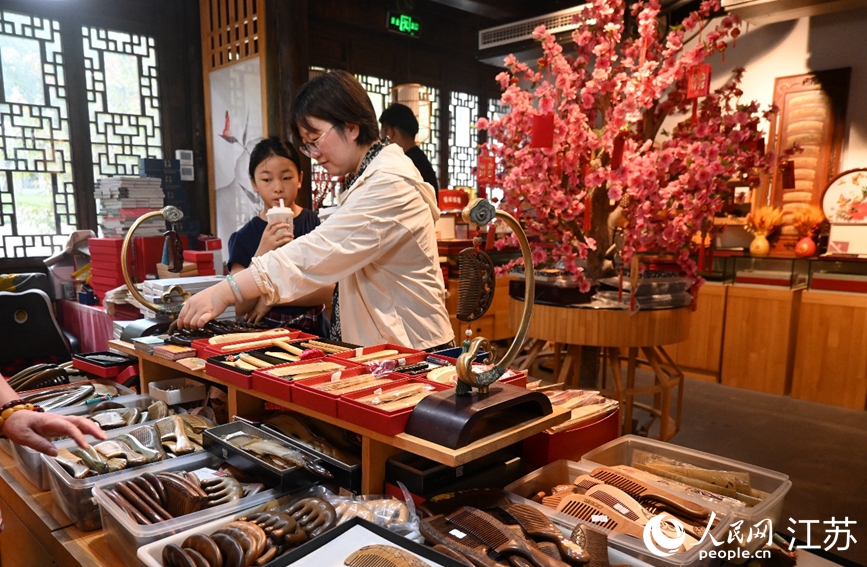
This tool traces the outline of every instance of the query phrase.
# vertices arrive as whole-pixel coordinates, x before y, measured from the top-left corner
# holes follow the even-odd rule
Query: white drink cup
[[[294,224],[294,212],[290,207],[280,206],[274,206],[265,213],[269,224],[280,222],[284,222],[289,225],[289,229],[279,229],[278,234],[280,234],[286,230],[293,231],[294,229],[293,222]]]

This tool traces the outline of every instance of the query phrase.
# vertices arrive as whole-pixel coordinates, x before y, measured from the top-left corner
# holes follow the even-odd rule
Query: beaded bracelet
[[[233,277],[231,273],[226,276],[226,280],[229,284],[235,297],[237,302],[240,302],[244,300],[243,296],[237,283]]]
[[[15,412],[23,410],[41,412],[45,411],[43,407],[30,403],[26,403],[18,398],[0,406],[0,437],[4,437],[2,432],[5,421],[11,417]]]

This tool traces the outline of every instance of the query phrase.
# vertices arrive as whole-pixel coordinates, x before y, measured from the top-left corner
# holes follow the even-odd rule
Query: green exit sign
[[[415,19],[411,16],[406,14],[402,14],[398,12],[388,12],[387,21],[387,29],[394,32],[412,36],[413,37],[418,37],[420,32],[420,26],[419,21]]]

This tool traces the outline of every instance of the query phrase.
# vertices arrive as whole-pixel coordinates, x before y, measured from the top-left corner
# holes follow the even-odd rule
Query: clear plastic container
[[[139,468],[108,475],[103,475],[93,490],[93,498],[98,504],[106,541],[129,567],[136,567],[140,564],[137,558],[137,550],[141,547],[157,540],[161,540],[179,532],[229,516],[238,515],[243,511],[250,512],[257,507],[272,506],[267,504],[283,495],[277,489],[269,489],[233,502],[210,508],[205,508],[197,512],[155,524],[141,525],[135,522],[108,497],[104,490],[112,488],[119,482],[127,480],[140,474],[143,468]],[[180,470],[191,471],[205,467],[217,468],[225,461],[212,454],[204,451],[147,466],[147,472],[155,473]]]
[[[577,476],[591,472],[597,466],[588,463],[560,460],[549,464],[527,475],[504,488],[513,494],[512,499],[518,502],[530,505],[544,512],[564,533],[569,534],[576,525],[584,523],[607,534],[610,548],[656,567],[712,567],[720,563],[720,559],[707,557],[700,558],[701,551],[710,551],[713,547],[710,537],[686,551],[663,557],[651,553],[642,540],[602,528],[598,525],[585,522],[578,518],[559,512],[554,509],[528,499],[542,490],[547,492],[554,486],[560,484],[572,484]],[[720,523],[710,533],[717,540],[724,539],[731,522],[730,514],[717,510],[716,516]]]
[[[793,484],[787,475],[731,459],[660,441],[632,435],[626,435],[590,451],[582,457],[581,464],[591,468],[599,466],[616,466],[621,465],[632,466],[635,451],[640,450],[708,469],[749,473],[751,487],[769,494],[761,502],[751,507],[740,507],[728,505],[724,502],[710,502],[693,498],[717,512],[730,514],[732,523],[743,520],[743,531],[748,532],[750,527],[769,519],[776,530],[781,515],[785,497]],[[761,547],[763,541],[758,538],[742,545],[725,549],[742,549],[750,553]],[[664,486],[667,481],[660,478],[659,485]]]
[[[47,469],[42,458],[42,454],[28,447],[15,444],[11,444],[12,454],[19,469],[26,478],[44,491],[50,490],[50,486]],[[143,410],[154,401],[150,396],[134,395],[117,397],[113,401],[127,407],[137,407]],[[84,406],[74,406],[60,409],[55,412],[60,415],[76,415],[87,416],[92,406]],[[109,436],[113,436],[112,430],[108,430]],[[121,429],[129,430],[129,426]]]
[[[168,461],[164,460],[110,473],[78,479],[73,478],[54,458],[46,455],[41,455],[44,465],[49,486],[55,500],[67,516],[81,529],[85,531],[99,529],[101,525],[97,505],[92,496],[92,489],[100,481],[104,479],[113,479],[126,473],[140,474],[142,472],[153,472],[151,468],[167,462],[182,462],[205,451],[195,453],[177,457]],[[145,424],[139,424],[111,430],[107,432],[109,438],[115,437]],[[68,449],[76,445],[73,439],[67,439],[54,444],[60,449]]]

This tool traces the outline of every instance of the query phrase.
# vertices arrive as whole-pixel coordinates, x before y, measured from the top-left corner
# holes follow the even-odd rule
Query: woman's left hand
[[[27,446],[39,452],[55,457],[58,453],[56,447],[46,438],[54,438],[66,436],[71,437],[82,448],[89,446],[84,436],[88,434],[101,440],[106,438],[105,432],[94,422],[84,417],[78,416],[62,416],[52,413],[29,411],[24,410],[13,413],[3,424],[3,434],[17,444]]]

